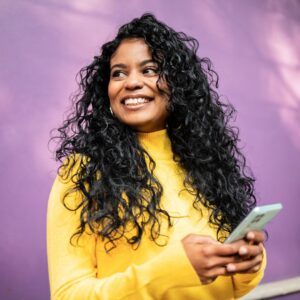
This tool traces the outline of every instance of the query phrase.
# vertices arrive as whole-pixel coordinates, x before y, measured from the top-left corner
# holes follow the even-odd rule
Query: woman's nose
[[[134,72],[134,73],[129,74],[127,78],[126,77],[125,88],[128,89],[133,90],[142,88],[143,86],[143,80],[140,74],[138,74]]]

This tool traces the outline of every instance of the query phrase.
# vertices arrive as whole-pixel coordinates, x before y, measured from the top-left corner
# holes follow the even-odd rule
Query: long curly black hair
[[[153,174],[155,162],[139,143],[135,131],[112,116],[109,109],[108,85],[110,78],[110,59],[122,41],[129,38],[142,38],[151,50],[153,59],[159,66],[159,75],[165,79],[168,85],[170,96],[167,132],[171,142],[174,158],[186,172],[184,184],[187,190],[194,195],[194,208],[199,209],[199,203],[212,210],[209,222],[216,226],[218,239],[222,239],[222,232],[231,232],[256,203],[254,192],[254,180],[237,145],[238,141],[238,130],[229,124],[236,110],[229,104],[221,103],[217,92],[218,78],[208,58],[199,58],[197,54],[198,44],[197,40],[181,32],[177,32],[158,20],[151,14],[147,13],[120,27],[115,39],[103,45],[99,56],[95,56],[93,62],[79,71],[79,92],[74,98],[74,109],[58,130],[59,146],[56,151],[56,157],[61,163],[60,169],[68,164],[70,173],[77,162],[80,166],[72,177],[76,187],[83,195],[83,200],[76,209],[81,208],[79,228],[75,235],[80,236],[88,227],[105,241],[105,247],[107,251],[116,246],[116,240],[126,236],[128,225],[135,233],[126,241],[137,248],[145,231],[146,226],[150,227],[151,237],[155,243],[160,234],[161,218],[167,218],[170,227],[173,219],[159,204],[164,189]],[[150,163],[146,164],[146,156]]]

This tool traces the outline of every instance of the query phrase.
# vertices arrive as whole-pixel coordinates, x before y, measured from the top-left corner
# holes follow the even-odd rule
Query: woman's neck
[[[139,141],[142,146],[150,155],[154,160],[161,160],[172,159],[173,155],[171,147],[171,143],[166,129],[162,129],[157,131],[144,133],[145,132],[139,132],[137,133]]]

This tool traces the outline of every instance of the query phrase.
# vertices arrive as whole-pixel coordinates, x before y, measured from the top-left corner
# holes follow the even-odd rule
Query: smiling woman
[[[157,69],[157,65],[152,59],[151,51],[143,39],[135,39],[127,39],[123,40],[111,59],[111,74],[108,89],[108,94],[112,111],[121,122],[130,126],[139,132],[153,132],[165,128],[168,113],[167,109],[169,98],[166,88],[166,83],[160,78]],[[162,85],[166,89],[162,91]]]
[[[115,39],[103,45],[101,52],[90,65],[80,71],[80,93],[74,98],[74,110],[58,130],[59,145],[55,156],[62,162],[49,198],[47,235],[49,274],[52,299],[124,299],[234,299],[243,295],[257,285],[263,275],[266,260],[263,244],[264,234],[258,231],[250,232],[246,237],[231,244],[222,244],[223,240],[238,224],[255,204],[254,179],[246,174],[245,159],[237,147],[238,134],[230,127],[229,121],[234,110],[230,105],[222,104],[216,91],[217,74],[211,70],[210,59],[197,57],[198,42],[182,33],[178,33],[148,13],[120,27]]]

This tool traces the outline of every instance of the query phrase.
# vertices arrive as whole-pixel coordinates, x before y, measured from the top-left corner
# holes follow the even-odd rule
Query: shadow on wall
[[[265,53],[265,57],[269,53],[275,72],[269,72],[268,85],[270,97],[269,99],[278,105],[278,110],[279,118],[286,130],[293,144],[300,150],[300,87],[299,83],[300,73],[300,63],[299,59],[300,49],[300,26],[299,22],[300,18],[300,1],[289,1],[275,2],[269,1],[269,7],[270,15],[266,17],[265,24],[272,24],[270,29],[269,36],[267,36],[265,49],[268,49],[268,53]]]

